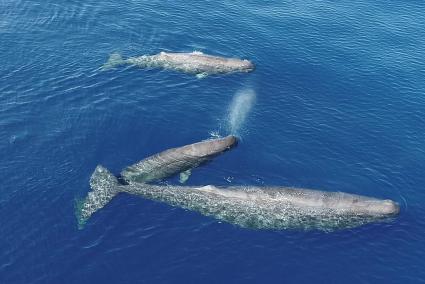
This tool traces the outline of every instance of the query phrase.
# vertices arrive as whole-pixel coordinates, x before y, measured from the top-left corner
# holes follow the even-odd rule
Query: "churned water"
[[[406,283],[425,282],[425,66],[425,3],[421,1],[310,1],[110,1],[0,0],[0,262],[0,283]],[[243,229],[188,211],[124,194],[118,196],[89,220],[83,230],[79,230],[75,214],[75,200],[88,194],[89,178],[98,163],[117,173],[125,167],[147,156],[166,149],[210,138],[212,133],[227,134],[230,128],[243,138],[239,146],[192,172],[188,185],[280,185],[347,192],[395,200],[401,204],[401,215],[393,220],[330,233],[292,230],[268,231]],[[114,52],[126,57],[157,53],[161,51],[201,52],[222,56],[253,60],[256,66],[255,72],[198,78],[192,75],[172,71],[124,66],[102,72],[101,67]],[[244,98],[238,103],[237,94],[250,89],[252,108]],[[178,183],[177,176],[163,182]]]

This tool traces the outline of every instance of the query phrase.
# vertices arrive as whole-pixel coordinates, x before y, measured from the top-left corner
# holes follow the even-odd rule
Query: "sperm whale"
[[[146,158],[124,169],[121,173],[121,177],[127,182],[148,182],[168,177],[175,174],[180,173],[180,180],[183,184],[189,177],[192,169],[204,162],[236,145],[237,141],[235,136],[230,135],[223,138],[211,139],[167,150]]]
[[[124,59],[117,53],[112,54],[107,62],[103,65],[102,69],[107,69],[126,64],[133,65],[143,68],[160,68],[173,70],[193,74],[200,78],[214,74],[221,74],[239,72],[250,72],[254,70],[254,64],[248,60],[235,58],[228,58],[217,56],[209,55],[196,51],[189,53],[181,53],[163,52],[153,55],[144,55],[137,57],[131,57]]]
[[[234,186],[223,188],[212,186],[193,187],[183,186],[169,186],[138,183],[131,183],[127,185],[120,185],[115,177],[104,167],[98,166],[91,177],[90,182],[91,190],[87,196],[78,206],[77,217],[81,227],[97,210],[105,206],[113,197],[120,193],[136,194],[145,198],[166,203],[173,206],[195,211],[244,228],[263,229],[283,229],[292,228],[308,230],[313,229],[327,231],[358,226],[369,222],[381,220],[399,214],[399,205],[391,200],[382,200],[374,198],[340,192],[328,192],[316,190],[274,187]]]

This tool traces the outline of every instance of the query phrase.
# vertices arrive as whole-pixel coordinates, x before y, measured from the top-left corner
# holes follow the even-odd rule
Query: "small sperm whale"
[[[133,65],[143,68],[160,68],[173,70],[191,74],[195,74],[199,79],[208,75],[241,72],[250,72],[254,70],[254,64],[248,60],[235,58],[228,58],[217,56],[209,55],[196,51],[191,53],[182,53],[160,52],[159,54],[151,55],[144,55],[137,57],[132,57],[124,59],[117,53],[112,54],[107,62],[103,65],[102,69],[107,69],[126,64]]]
[[[139,162],[126,168],[121,172],[121,176],[127,183],[134,182],[143,183],[165,178],[175,174],[180,173],[180,182],[184,183],[189,177],[192,169],[198,166],[202,163],[209,160],[215,156],[231,148],[236,145],[237,141],[235,136],[230,135],[226,137],[207,140],[167,150],[146,158]]]
[[[374,198],[340,192],[328,192],[315,190],[278,187],[233,186],[225,188],[210,186],[197,187],[179,186],[167,186],[138,183],[131,183],[127,185],[120,185],[112,174],[102,166],[97,166],[90,180],[91,190],[87,196],[77,207],[77,217],[81,228],[93,213],[105,206],[113,197],[120,193],[136,194],[145,198],[166,203],[170,205],[194,211],[244,228],[263,229],[286,229],[290,228],[307,230],[312,229],[327,231],[358,226],[367,223],[384,219],[398,214],[400,209],[398,204],[390,200],[381,200]]]

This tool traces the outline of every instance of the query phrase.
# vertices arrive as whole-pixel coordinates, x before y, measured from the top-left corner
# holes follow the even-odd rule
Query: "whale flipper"
[[[189,169],[185,171],[180,173],[179,180],[180,183],[182,184],[186,182],[189,178],[191,174],[191,169]]]
[[[90,186],[92,190],[88,194],[86,198],[78,202],[77,203],[76,213],[78,221],[79,228],[81,229],[93,213],[102,208],[114,198],[119,192],[119,186],[117,178],[110,173],[107,169],[100,165],[98,165],[95,170],[90,179]]]
[[[207,77],[208,75],[208,73],[204,72],[200,73],[197,73],[196,76],[198,79],[202,79]]]

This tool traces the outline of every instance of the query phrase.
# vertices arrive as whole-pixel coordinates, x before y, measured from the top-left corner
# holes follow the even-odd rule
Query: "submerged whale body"
[[[399,214],[399,205],[391,200],[381,200],[373,198],[339,192],[329,192],[314,190],[279,187],[267,187],[235,186],[224,188],[209,186],[199,187],[177,186],[165,186],[137,183],[131,183],[127,185],[119,185],[116,178],[104,167],[98,166],[95,170],[90,180],[91,191],[78,207],[77,218],[81,227],[91,215],[106,205],[110,200],[120,192],[139,195],[145,198],[162,202],[185,209],[192,210],[241,227],[259,229],[285,229],[289,228],[304,229],[315,229],[327,231],[358,226],[367,223],[384,219]]]
[[[146,158],[139,162],[126,168],[121,172],[121,176],[127,183],[136,182],[148,182],[168,177],[181,172],[180,179],[181,182],[185,182],[189,176],[191,170],[204,162],[236,145],[237,141],[235,136],[230,135],[226,137],[207,140],[167,150]]]
[[[254,70],[254,64],[248,60],[235,58],[228,58],[204,54],[202,52],[180,53],[160,52],[159,54],[151,55],[146,55],[124,59],[117,53],[112,54],[107,62],[103,65],[103,69],[107,69],[126,64],[133,65],[144,68],[160,68],[173,70],[197,75],[199,77],[215,74],[221,74],[239,72],[250,72]]]

